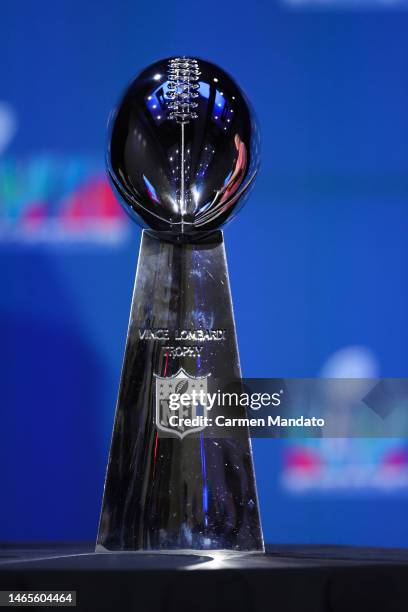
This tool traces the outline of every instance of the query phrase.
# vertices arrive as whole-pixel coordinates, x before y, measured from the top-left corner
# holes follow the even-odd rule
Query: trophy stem
[[[207,437],[201,427],[172,429],[167,427],[165,391],[173,388],[202,387],[214,378],[237,378],[241,376],[222,231],[217,231],[203,243],[179,244],[162,241],[144,231],[140,251],[107,473],[96,550],[212,550],[263,551],[263,544],[250,440],[247,431],[241,429],[232,437],[219,438]]]

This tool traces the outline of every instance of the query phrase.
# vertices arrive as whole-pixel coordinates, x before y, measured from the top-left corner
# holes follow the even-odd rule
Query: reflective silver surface
[[[206,550],[263,551],[263,541],[250,442],[247,429],[238,426],[229,438],[215,438],[204,431],[199,436],[161,437],[155,421],[155,376],[171,378],[182,368],[192,377],[224,378],[240,377],[240,367],[222,232],[213,232],[212,242],[197,244],[175,244],[154,238],[145,231],[142,239],[114,426],[96,550]],[[224,331],[223,341],[203,341],[176,339],[176,330],[204,331],[210,329]],[[192,351],[176,351],[188,347]]]
[[[253,112],[243,92],[229,75],[219,67],[200,59],[186,58],[168,58],[153,64],[144,70],[131,82],[117,108],[113,111],[110,122],[110,141],[107,159],[109,176],[127,212],[142,226],[158,231],[189,235],[218,228],[233,217],[246,198],[259,166],[259,132]]]
[[[174,384],[203,384],[221,378],[237,378],[241,376],[222,232],[218,228],[235,215],[252,185],[259,163],[259,135],[255,120],[245,96],[230,76],[213,64],[195,58],[171,58],[156,63],[146,69],[130,84],[112,117],[107,161],[110,179],[128,213],[145,228],[140,252],[97,541],[97,550],[119,551],[150,550],[206,550],[263,551],[263,541],[248,429],[238,428],[228,438],[214,439],[199,426],[197,437],[182,429],[170,437],[162,437],[168,413],[164,391],[182,371],[185,379]]]

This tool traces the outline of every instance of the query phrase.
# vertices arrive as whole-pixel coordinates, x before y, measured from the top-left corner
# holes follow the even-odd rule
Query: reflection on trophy
[[[138,263],[99,528],[96,550],[214,550],[263,551],[263,543],[250,441],[247,430],[240,428],[232,436],[219,438],[206,434],[206,392],[216,379],[241,377],[223,236],[220,227],[235,216],[251,188],[259,166],[259,133],[246,97],[229,75],[209,62],[184,57],[163,60],[146,68],[133,80],[111,118],[107,161],[110,180],[128,214],[144,228]],[[170,398],[187,393],[196,399],[176,412]]]

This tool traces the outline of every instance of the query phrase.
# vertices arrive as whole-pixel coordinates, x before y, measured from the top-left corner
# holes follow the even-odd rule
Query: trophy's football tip
[[[173,57],[156,62],[145,69],[131,82],[111,117],[107,161],[110,179],[125,209],[142,227],[175,235],[194,236],[217,229],[233,218],[246,199],[259,167],[259,133],[255,116],[243,91],[225,71],[210,62],[190,57]]]

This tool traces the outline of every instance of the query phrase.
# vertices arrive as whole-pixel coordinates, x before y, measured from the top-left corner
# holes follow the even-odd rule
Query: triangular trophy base
[[[222,231],[217,231],[202,244],[176,244],[158,239],[143,231],[127,339],[97,542],[97,551],[165,551],[172,552],[187,551],[206,554],[212,551],[264,551],[253,467],[251,445],[247,430],[240,429],[234,437],[214,439],[196,431],[191,435],[182,430],[166,437],[166,426],[157,427],[158,415],[166,404],[160,398],[160,385],[170,385],[181,370],[186,374],[184,381],[176,380],[180,385],[223,378],[239,378],[241,374]]]

